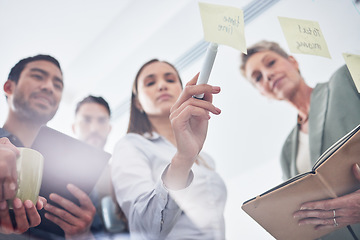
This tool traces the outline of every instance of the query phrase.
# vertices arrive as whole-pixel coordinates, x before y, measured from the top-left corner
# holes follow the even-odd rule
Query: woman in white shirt
[[[178,73],[174,66],[166,62],[155,59],[144,64],[137,73],[133,86],[128,134],[117,143],[114,151],[112,165],[112,178],[118,203],[123,210],[129,221],[130,234],[133,239],[225,239],[225,231],[223,214],[226,198],[226,188],[221,178],[214,170],[214,162],[207,154],[200,152],[206,137],[209,117],[209,112],[216,115],[220,114],[220,110],[212,104],[212,95],[220,92],[220,88],[207,85],[196,85],[197,75],[182,90],[182,83]],[[192,95],[206,93],[203,100],[192,98]]]

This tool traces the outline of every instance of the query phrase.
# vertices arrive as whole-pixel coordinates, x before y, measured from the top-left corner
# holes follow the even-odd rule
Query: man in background
[[[111,112],[108,103],[101,97],[97,97],[89,95],[77,104],[75,112],[75,121],[72,128],[74,133],[78,139],[87,143],[97,148],[103,149],[106,143],[109,134],[111,130],[110,119]]]
[[[4,125],[0,130],[0,137],[7,137],[16,147],[31,147],[31,146],[41,127],[51,120],[57,112],[62,95],[64,85],[63,80],[63,76],[59,62],[54,58],[48,55],[37,55],[20,60],[10,71],[8,78],[3,87],[9,108],[7,118]],[[54,193],[50,194],[50,199],[64,208],[61,209],[49,203],[44,206],[46,212],[45,217],[59,226],[64,232],[64,237],[68,239],[73,238],[91,239],[92,236],[89,229],[95,214],[95,208],[90,199],[82,190],[71,184],[66,187],[81,203],[79,206]],[[38,230],[38,229],[31,228],[24,234],[33,237],[39,237],[42,239],[53,239],[53,236],[48,232]],[[2,203],[0,205],[0,227],[4,229],[4,223],[8,222],[9,217],[7,206]],[[28,208],[27,201],[23,203],[14,200],[14,208],[16,222],[18,223],[18,219],[16,213],[16,209]],[[19,229],[19,224],[15,224],[8,232],[0,231],[4,233],[18,233],[24,229]],[[17,239],[21,236],[13,235],[0,235],[0,239]],[[28,227],[32,227],[36,224],[29,219],[30,222]]]
[[[103,150],[109,134],[111,130],[110,117],[111,119],[111,113],[109,105],[104,98],[95,96],[89,95],[78,103],[75,110],[75,119],[72,128],[75,135],[78,139],[92,146]],[[103,172],[94,189],[90,196],[97,210],[91,229],[95,236],[121,233],[127,232],[126,220],[119,207],[113,197],[113,189],[110,174],[109,164]]]

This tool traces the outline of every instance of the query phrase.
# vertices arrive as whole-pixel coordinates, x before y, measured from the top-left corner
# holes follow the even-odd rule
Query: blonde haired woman
[[[357,91],[347,67],[343,66],[336,71],[328,82],[319,84],[312,88],[306,83],[300,72],[299,64],[294,57],[288,55],[276,42],[262,41],[250,47],[247,55],[242,54],[242,62],[241,69],[243,74],[263,96],[273,99],[286,101],[298,111],[297,123],[286,140],[282,149],[281,162],[284,178],[288,179],[300,173],[310,171],[312,166],[321,154],[334,143],[354,128],[360,123],[360,95]],[[299,224],[311,224],[317,229],[343,227],[352,224],[351,228],[342,228],[321,239],[358,239],[354,235],[360,236],[360,189],[350,194],[335,199],[304,203],[294,215],[299,220]],[[358,165],[354,165],[352,170],[355,176],[360,180],[360,170]]]

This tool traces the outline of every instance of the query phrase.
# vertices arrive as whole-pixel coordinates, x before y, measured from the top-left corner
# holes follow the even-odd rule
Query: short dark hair
[[[77,114],[81,106],[86,103],[96,103],[101,105],[105,107],[108,112],[109,116],[111,116],[111,111],[109,105],[105,99],[102,97],[100,96],[96,97],[98,96],[89,95],[79,102],[78,102],[75,110],[75,114]]]
[[[62,73],[61,66],[60,68],[60,63],[53,57],[49,55],[42,55],[40,54],[35,56],[22,59],[17,63],[15,65],[10,71],[9,75],[8,76],[8,80],[10,80],[16,83],[17,84],[22,71],[28,63],[35,61],[43,60],[48,61],[52,63],[58,67],[61,73]]]

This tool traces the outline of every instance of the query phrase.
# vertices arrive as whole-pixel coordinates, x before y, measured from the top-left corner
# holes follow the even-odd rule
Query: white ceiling
[[[130,95],[132,81],[138,68],[146,61],[155,58],[175,62],[203,39],[202,25],[196,0],[57,0],[0,0],[0,78],[4,83],[10,69],[19,59],[40,53],[53,55],[60,61],[64,73],[65,89],[62,103],[58,112],[49,125],[70,135],[75,103],[88,94],[101,95],[107,99],[113,110],[121,109],[120,106],[127,102]],[[282,142],[294,123],[296,112],[286,104],[270,101],[261,97],[242,77],[239,72],[239,51],[226,46],[220,46],[209,83],[222,86],[222,93],[214,99],[215,104],[222,109],[222,114],[211,119],[207,141],[204,147],[216,160],[219,172],[226,179],[229,193],[229,201],[226,214],[228,239],[239,239],[251,236],[254,239],[271,239],[267,233],[246,217],[240,209],[241,203],[248,198],[263,191],[281,181],[279,168],[278,157]],[[278,41],[286,50],[288,49],[276,16],[290,17],[318,21],[326,40],[332,58],[328,59],[315,56],[296,54],[305,80],[312,86],[319,82],[327,81],[336,68],[345,63],[340,53],[359,51],[360,33],[360,6],[352,0],[281,0],[246,25],[245,30],[247,46],[262,39]],[[115,143],[125,132],[127,125],[127,111],[113,120],[113,129],[107,147],[110,152]],[[272,1],[209,0],[205,2],[238,7],[245,9],[248,4],[257,2],[259,7],[266,2]],[[186,82],[201,69],[202,57],[180,71],[182,79]],[[0,100],[0,125],[5,120],[7,107],[3,96]]]

